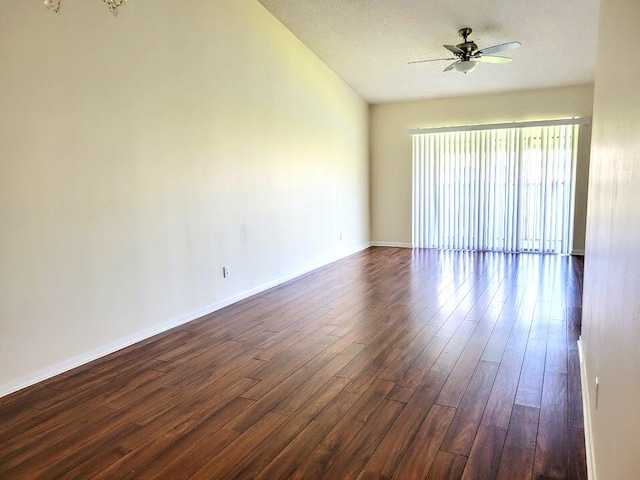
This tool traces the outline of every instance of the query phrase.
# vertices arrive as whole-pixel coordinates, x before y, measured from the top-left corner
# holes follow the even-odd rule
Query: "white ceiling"
[[[278,19],[368,102],[375,103],[592,83],[594,78],[598,7],[599,0],[277,0],[258,0]],[[480,48],[516,40],[522,43],[522,48],[505,52],[514,61],[505,65],[481,64],[472,72],[466,75],[455,71],[441,72],[450,62],[445,61],[411,65],[406,62],[426,59],[452,57],[441,45],[461,43],[457,30],[467,26],[474,29],[471,38]]]

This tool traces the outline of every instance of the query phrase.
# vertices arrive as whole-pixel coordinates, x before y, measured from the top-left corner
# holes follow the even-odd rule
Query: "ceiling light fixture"
[[[476,68],[477,64],[477,62],[476,61],[468,60],[461,60],[453,65],[453,67],[456,71],[461,72],[466,74],[472,71]]]
[[[126,4],[127,0],[101,0],[107,4],[109,11],[112,12],[116,17],[118,14],[118,8],[124,4]],[[44,5],[49,9],[56,13],[59,12],[61,4],[61,0],[44,0]]]

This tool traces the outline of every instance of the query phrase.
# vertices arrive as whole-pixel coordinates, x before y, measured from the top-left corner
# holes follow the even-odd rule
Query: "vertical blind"
[[[531,127],[439,132],[413,135],[413,246],[421,248],[430,248],[521,252],[570,253],[573,234],[576,159],[578,125],[552,125]]]

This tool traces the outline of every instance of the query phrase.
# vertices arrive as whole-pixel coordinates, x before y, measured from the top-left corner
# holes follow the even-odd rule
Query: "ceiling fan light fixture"
[[[454,64],[454,69],[459,72],[465,73],[465,74],[470,72],[474,70],[477,66],[477,62],[469,60],[464,60]]]
[[[459,30],[459,35],[463,38],[464,42],[457,45],[442,45],[455,57],[449,58],[442,58],[422,60],[408,62],[411,64],[423,63],[435,61],[448,61],[455,60],[455,62],[446,67],[442,72],[448,72],[454,69],[459,72],[466,74],[472,71],[477,67],[477,63],[500,64],[505,64],[511,62],[511,58],[493,55],[493,54],[523,46],[520,42],[514,41],[479,49],[474,41],[467,39],[472,32],[472,28],[464,28]]]

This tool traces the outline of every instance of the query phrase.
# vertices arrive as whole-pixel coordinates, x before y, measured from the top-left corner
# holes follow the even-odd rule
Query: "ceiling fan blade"
[[[444,72],[450,71],[450,70],[454,69],[454,66],[462,61],[460,60],[459,60],[455,62],[446,67],[443,71]]]
[[[485,63],[500,64],[504,64],[509,63],[513,60],[512,59],[507,57],[487,55],[483,55],[474,58],[475,61]]]
[[[408,62],[408,64],[414,64],[431,62],[436,61],[455,60],[457,59],[455,58],[441,58],[439,59],[433,59],[416,61]]]
[[[516,42],[511,42],[503,44],[493,46],[481,49],[478,53],[483,54],[491,54],[517,48],[522,46],[521,42],[514,41]]]
[[[457,47],[452,45],[443,45],[444,47],[450,51],[455,54],[464,54],[464,51]]]

